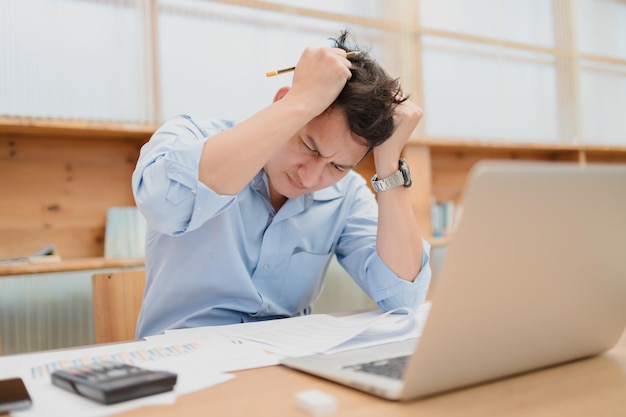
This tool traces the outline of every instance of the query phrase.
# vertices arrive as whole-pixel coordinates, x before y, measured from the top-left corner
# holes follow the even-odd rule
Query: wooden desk
[[[401,403],[387,401],[311,376],[279,366],[236,372],[237,377],[231,381],[179,398],[176,404],[171,406],[153,406],[135,410],[119,415],[124,417],[195,416],[251,416],[258,417],[309,416],[296,407],[294,395],[301,390],[317,388],[335,396],[339,402],[338,411],[328,415],[332,417],[362,417],[477,416],[514,417],[518,416],[547,417],[626,416],[626,331],[617,346],[603,355],[447,394],[416,401]]]

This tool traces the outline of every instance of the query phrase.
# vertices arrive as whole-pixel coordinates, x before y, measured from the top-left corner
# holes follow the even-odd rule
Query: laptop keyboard
[[[364,363],[357,364],[343,367],[346,369],[351,369],[357,371],[376,374],[389,377],[395,379],[402,379],[410,355],[402,356],[390,358]]]

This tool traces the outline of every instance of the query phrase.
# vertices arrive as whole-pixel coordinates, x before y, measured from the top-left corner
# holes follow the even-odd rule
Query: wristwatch
[[[387,177],[378,181],[378,175],[376,174],[372,177],[371,182],[373,189],[377,192],[383,191],[402,185],[407,188],[411,186],[412,182],[409,168],[408,164],[404,158],[399,160],[399,167],[398,171]]]

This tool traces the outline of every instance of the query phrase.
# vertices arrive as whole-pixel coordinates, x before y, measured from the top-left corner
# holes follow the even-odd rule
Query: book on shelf
[[[457,223],[461,213],[462,207],[451,200],[443,201],[438,201],[433,197],[431,200],[431,221],[432,237],[445,237],[451,235],[454,228]]]

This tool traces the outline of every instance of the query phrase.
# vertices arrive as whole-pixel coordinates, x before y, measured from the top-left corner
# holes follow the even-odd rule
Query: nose
[[[312,188],[318,185],[320,182],[326,163],[322,158],[316,158],[308,161],[300,166],[298,173],[301,182],[304,187],[308,188]]]

